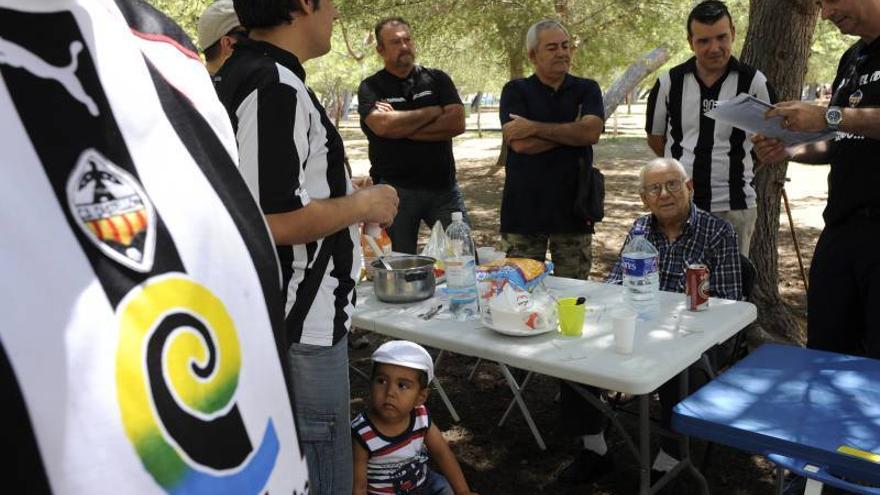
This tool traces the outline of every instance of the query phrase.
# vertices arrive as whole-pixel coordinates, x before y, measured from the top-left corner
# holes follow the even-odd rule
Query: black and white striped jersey
[[[0,197],[0,286],[0,394],[5,421],[0,446],[14,458],[0,467],[4,492],[77,494],[244,493],[307,493],[308,479],[285,381],[285,339],[275,251],[261,214],[235,166],[237,155],[232,127],[194,47],[179,27],[141,0],[1,0],[0,5],[0,123],[3,157]]]
[[[755,156],[752,152],[752,144],[744,131],[705,116],[706,112],[714,108],[719,103],[744,92],[768,102],[775,103],[776,97],[765,76],[760,72],[731,57],[727,73],[711,87],[706,87],[696,75],[696,59],[692,58],[660,76],[650,92],[646,118],[646,133],[653,135],[666,135],[665,156],[678,159],[686,168],[694,183],[694,203],[703,210],[716,212],[754,208],[756,204],[756,195],[753,185]]]
[[[292,53],[265,42],[242,40],[214,79],[216,89],[231,118],[239,147],[241,173],[265,214],[285,213],[304,207],[312,200],[342,197],[353,192],[350,177],[344,165],[344,151],[342,139],[314,94],[304,83],[305,73],[299,61]],[[361,256],[358,227],[354,225],[322,239],[304,245],[276,246],[283,276],[287,332],[290,342],[327,346],[334,344],[346,336],[356,297],[354,288],[360,272]]]

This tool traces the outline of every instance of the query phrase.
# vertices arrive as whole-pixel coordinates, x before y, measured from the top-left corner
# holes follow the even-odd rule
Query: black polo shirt
[[[501,211],[501,232],[525,234],[586,233],[593,230],[585,221],[575,216],[573,207],[576,194],[579,157],[592,167],[592,147],[559,146],[546,152],[534,155],[520,154],[509,148],[506,165],[506,174]],[[500,118],[502,125],[511,120],[511,113],[539,122],[568,123],[587,115],[595,115],[604,121],[604,108],[601,90],[595,81],[567,75],[557,91],[543,84],[535,74],[527,78],[510,81],[503,88],[500,105]]]
[[[828,202],[823,215],[827,225],[833,225],[846,219],[860,208],[880,209],[880,195],[877,191],[880,175],[880,141],[855,134],[840,132],[830,145],[830,165]],[[846,52],[841,59],[833,86],[834,92],[830,104],[845,107],[859,108],[880,107],[880,37],[868,45],[860,40]]]
[[[378,101],[386,101],[396,110],[405,111],[418,109],[430,106],[442,106],[462,103],[454,84],[449,76],[441,70],[427,68],[416,65],[407,77],[402,79],[383,69],[361,82],[358,93],[359,111],[362,129],[369,141],[370,174],[375,182],[383,181],[395,186],[420,189],[449,189],[455,182],[455,168],[451,139],[440,141],[422,141],[386,138],[376,135],[364,122]]]

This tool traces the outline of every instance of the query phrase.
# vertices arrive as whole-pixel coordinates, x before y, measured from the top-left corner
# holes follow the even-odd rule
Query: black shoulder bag
[[[603,174],[595,167],[587,165],[583,157],[580,157],[578,161],[578,173],[577,190],[574,205],[574,212],[576,216],[585,220],[591,224],[594,224],[602,221],[604,217],[605,179]]]

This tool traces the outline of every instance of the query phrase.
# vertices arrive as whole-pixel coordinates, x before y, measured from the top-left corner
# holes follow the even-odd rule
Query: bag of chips
[[[552,262],[541,262],[526,258],[503,258],[477,266],[477,280],[505,279],[520,289],[530,291],[539,284],[553,268]]]

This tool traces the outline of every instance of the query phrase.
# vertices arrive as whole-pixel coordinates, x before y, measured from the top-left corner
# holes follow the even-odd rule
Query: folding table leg
[[[434,362],[435,373],[435,377],[432,382],[434,386],[449,412],[454,422],[460,422],[460,418],[450,399],[448,397],[439,380],[436,376],[436,371],[439,367],[439,364],[445,351],[441,350]]]
[[[805,492],[804,490],[804,495],[821,495],[823,488],[823,483],[820,482],[814,479],[808,478],[806,481]]]
[[[650,473],[650,413],[649,408],[650,394],[644,394],[639,397],[639,464],[640,472],[639,495],[649,495],[651,486]]]
[[[510,402],[504,414],[498,424],[499,427],[503,425],[513,408],[516,404],[516,396],[517,392],[514,391],[515,396]],[[520,386],[519,384],[519,389],[518,394],[521,396],[524,392],[533,374],[532,372],[528,372],[524,380]]]
[[[775,489],[776,495],[783,495],[784,491],[785,481],[784,483],[785,474],[784,469],[780,466],[776,466]]]
[[[690,455],[690,444],[688,435],[680,435],[679,438],[681,460],[680,461],[690,472],[693,477],[698,481],[700,488],[701,495],[709,495],[709,489],[707,481],[700,471],[696,468]],[[686,397],[689,392],[689,370],[686,369],[679,374],[679,394],[680,398]],[[711,373],[711,368],[706,354],[704,352],[703,359]]]
[[[470,381],[472,380],[474,375],[482,361],[482,359],[481,358],[477,358],[477,360],[473,366],[468,376],[467,380]]]
[[[546,450],[546,445],[540,433],[535,424],[531,415],[520,394],[521,389],[505,364],[499,363],[502,372],[509,385],[514,394],[514,398],[521,410],[527,423],[541,450]]]
[[[369,375],[357,368],[353,365],[349,363],[349,369],[369,383],[371,382],[371,379]]]

